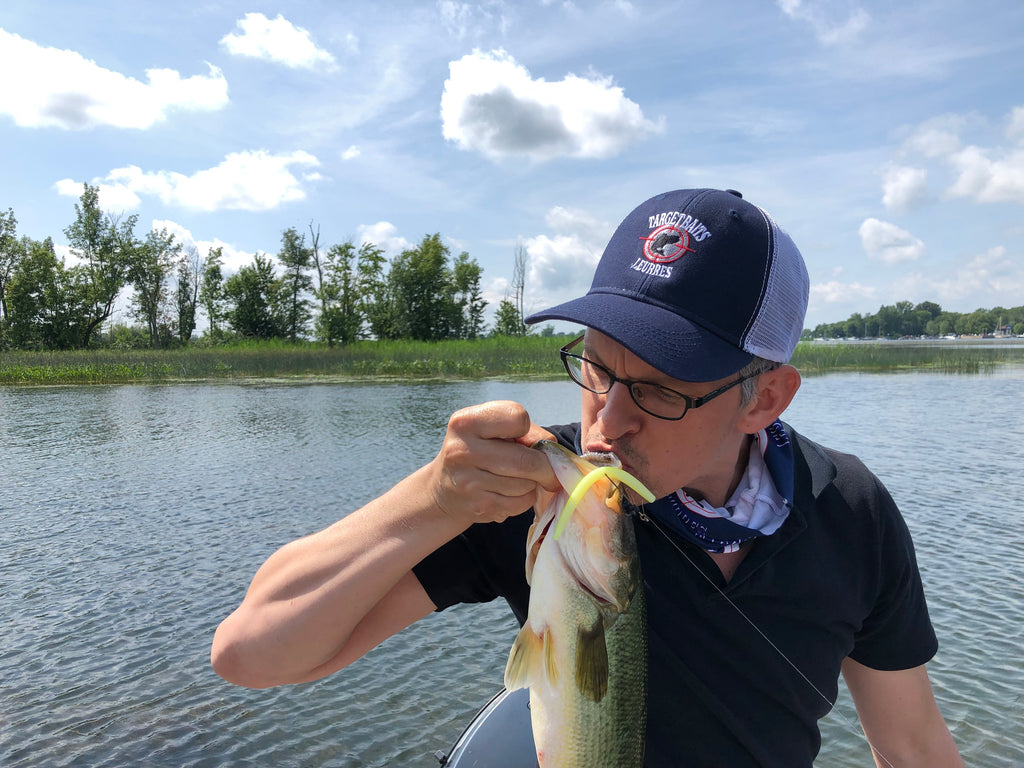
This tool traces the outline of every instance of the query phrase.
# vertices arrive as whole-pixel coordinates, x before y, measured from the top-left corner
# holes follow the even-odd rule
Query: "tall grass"
[[[791,361],[802,373],[811,375],[839,371],[889,372],[911,370],[969,374],[989,371],[1000,365],[1024,363],[1024,344],[998,344],[988,341],[971,343],[927,342],[900,341],[872,343],[836,343],[800,342]]]
[[[555,377],[565,374],[556,351],[571,337],[499,337],[468,341],[423,342],[405,341],[369,341],[333,348],[318,344],[275,342],[246,342],[218,347],[193,346],[170,350],[92,350],[41,352],[20,351],[0,353],[0,384],[58,384],[184,381],[231,379],[294,379],[298,378],[369,379],[476,379],[492,377]]]
[[[367,341],[335,348],[313,343],[251,342],[218,347],[193,346],[170,350],[122,350],[104,349],[85,351],[39,352],[16,351],[0,353],[0,385],[154,382],[265,379],[315,379],[338,380],[391,379],[462,379],[535,377],[556,378],[565,375],[556,351],[572,337],[499,337],[469,341],[423,342],[404,341],[382,342]],[[928,370],[947,372],[975,373],[1008,363],[1024,364],[1024,346],[891,343],[855,344],[801,342],[792,361],[806,375],[845,370],[871,371]]]

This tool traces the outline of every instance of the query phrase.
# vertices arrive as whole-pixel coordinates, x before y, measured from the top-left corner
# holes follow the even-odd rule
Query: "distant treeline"
[[[376,244],[347,242],[322,249],[318,228],[311,224],[308,235],[291,227],[283,232],[276,260],[259,252],[233,275],[224,276],[222,248],[213,248],[203,257],[196,248],[176,241],[165,229],[136,235],[137,215],[125,218],[101,210],[97,188],[86,184],[75,210],[76,220],[63,231],[76,261],[70,265],[57,255],[52,238],[39,241],[18,234],[13,208],[0,215],[0,349],[61,350],[96,348],[171,348],[199,341],[216,344],[245,339],[315,340],[343,346],[362,339],[430,341],[479,338],[487,333],[481,289],[482,268],[466,251],[453,258],[439,234],[425,236],[420,244],[389,260]],[[515,274],[510,291],[498,306],[492,335],[522,336],[528,331],[522,320],[522,285],[525,274],[525,248],[516,248]],[[130,289],[130,316],[138,324],[109,326],[119,294]],[[200,316],[207,320],[202,336],[194,338]]]
[[[804,338],[887,338],[928,337],[939,338],[950,335],[963,336],[1024,335],[1024,306],[1009,308],[978,309],[970,313],[945,312],[937,303],[926,301],[915,305],[909,301],[902,301],[892,305],[882,305],[876,314],[863,315],[854,312],[846,321],[821,324],[810,330],[805,330]]]

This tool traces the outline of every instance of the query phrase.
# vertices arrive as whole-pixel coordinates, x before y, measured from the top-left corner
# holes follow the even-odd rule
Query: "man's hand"
[[[526,409],[514,402],[496,401],[460,410],[450,418],[444,443],[431,465],[431,488],[435,502],[446,515],[467,525],[478,522],[500,521],[525,511],[533,505],[539,485],[552,491],[559,486],[545,454],[528,447],[540,439],[554,439],[550,433],[532,423]]]

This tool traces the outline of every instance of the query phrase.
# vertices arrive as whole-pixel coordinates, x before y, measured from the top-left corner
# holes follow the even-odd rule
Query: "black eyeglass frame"
[[[679,421],[692,409],[698,408],[743,382],[767,371],[758,371],[739,378],[709,393],[695,398],[659,384],[646,381],[622,379],[604,366],[569,350],[585,338],[581,335],[560,349],[560,356],[567,373],[574,382],[585,390],[598,394],[608,394],[616,382],[625,386],[635,404],[644,412],[662,420]],[[660,389],[679,397],[685,405],[682,414],[676,417],[662,415],[651,411],[640,402],[633,388],[636,385],[644,385]],[[569,357],[578,360],[603,372],[610,380],[608,387],[602,391],[593,388],[579,379],[569,363]]]

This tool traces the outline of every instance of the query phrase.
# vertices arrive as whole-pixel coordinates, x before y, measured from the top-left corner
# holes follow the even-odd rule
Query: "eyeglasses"
[[[616,382],[626,387],[634,403],[643,411],[658,418],[668,420],[681,420],[689,410],[700,407],[744,381],[759,375],[763,370],[739,378],[703,396],[695,398],[654,383],[622,379],[603,366],[569,350],[583,339],[582,335],[560,349],[560,356],[567,372],[574,382],[585,389],[596,394],[607,394]]]

